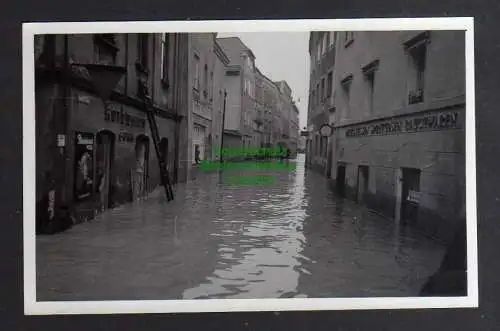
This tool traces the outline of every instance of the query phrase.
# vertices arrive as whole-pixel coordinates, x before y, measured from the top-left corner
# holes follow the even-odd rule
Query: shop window
[[[83,132],[76,132],[75,137],[75,148],[74,193],[75,198],[77,201],[86,199],[91,196],[94,190],[94,155],[95,143],[94,134]]]

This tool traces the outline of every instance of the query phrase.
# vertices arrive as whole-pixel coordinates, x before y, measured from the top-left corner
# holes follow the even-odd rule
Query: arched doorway
[[[112,185],[114,154],[115,135],[110,131],[104,130],[99,132],[98,133],[96,139],[97,144],[96,155],[96,180],[97,178],[95,189],[99,195],[100,209],[103,211],[113,206],[112,195]]]
[[[134,199],[138,198],[143,197],[147,194],[148,190],[148,183],[147,179],[148,177],[149,143],[149,138],[144,135],[139,135],[136,139],[135,152],[136,160],[134,178]]]

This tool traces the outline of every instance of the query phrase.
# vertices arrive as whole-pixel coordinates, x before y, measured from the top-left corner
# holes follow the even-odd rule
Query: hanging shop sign
[[[142,118],[132,115],[124,111],[122,105],[115,103],[107,103],[105,109],[104,116],[104,120],[107,122],[115,123],[135,128],[143,129],[146,125],[146,120]]]
[[[390,135],[402,133],[408,133],[443,130],[454,129],[459,128],[458,121],[458,117],[459,115],[457,111],[451,111],[447,112],[442,112],[435,114],[429,114],[403,119],[393,119],[366,125],[353,127],[346,130],[346,137],[360,137],[382,135]]]
[[[319,131],[321,136],[326,137],[327,137],[331,136],[333,132],[333,127],[328,124],[324,124],[320,127]]]
[[[75,147],[75,164],[74,173],[75,177],[74,182],[74,192],[77,200],[82,200],[88,197],[92,194],[93,186],[93,160],[94,140],[94,136],[92,133],[76,132]]]

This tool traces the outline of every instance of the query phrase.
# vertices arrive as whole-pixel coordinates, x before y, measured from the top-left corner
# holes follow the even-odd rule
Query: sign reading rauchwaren
[[[458,111],[450,111],[448,112],[442,112],[435,114],[431,114],[416,116],[410,118],[398,119],[393,119],[385,121],[377,122],[370,124],[347,129],[346,132],[346,137],[361,137],[379,135],[391,135],[401,133],[410,133],[428,131],[433,131],[450,129],[454,129],[458,128]]]

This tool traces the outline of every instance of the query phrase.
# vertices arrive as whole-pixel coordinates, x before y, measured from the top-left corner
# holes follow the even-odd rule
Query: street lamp
[[[218,166],[221,166],[223,161],[223,151],[224,133],[225,123],[226,105],[227,92],[228,91],[224,90],[223,113],[222,116],[222,120],[221,139],[220,149],[219,154],[220,152],[219,159],[220,157],[219,161],[220,165]]]

